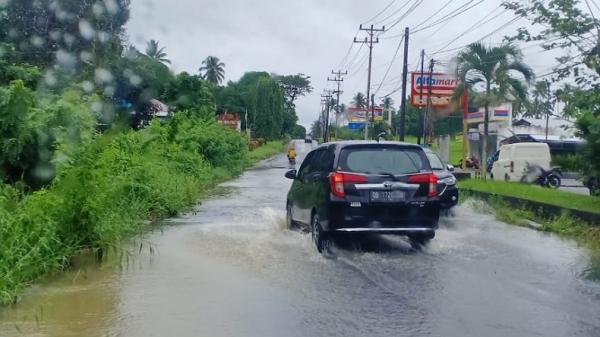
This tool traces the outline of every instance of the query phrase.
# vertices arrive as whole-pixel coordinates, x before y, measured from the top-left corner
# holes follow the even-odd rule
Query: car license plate
[[[371,202],[397,202],[404,201],[405,199],[405,192],[403,191],[371,191],[370,198]]]

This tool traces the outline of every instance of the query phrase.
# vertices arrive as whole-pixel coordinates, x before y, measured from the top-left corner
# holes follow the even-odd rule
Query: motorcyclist
[[[289,158],[290,163],[295,161],[297,155],[296,151],[294,147],[290,147],[288,150],[287,154],[288,160]]]

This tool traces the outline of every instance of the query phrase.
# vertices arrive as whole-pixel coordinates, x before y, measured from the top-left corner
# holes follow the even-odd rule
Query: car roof
[[[399,145],[407,147],[411,147],[415,148],[422,149],[422,147],[416,144],[409,143],[396,141],[382,141],[378,142],[373,140],[374,141],[354,140],[349,140],[345,141],[337,141],[326,143],[319,145],[319,147],[327,147],[332,145],[336,145],[336,146],[341,148],[349,146],[362,145]]]

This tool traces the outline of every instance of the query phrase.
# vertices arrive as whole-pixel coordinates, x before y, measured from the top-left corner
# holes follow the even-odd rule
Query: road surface
[[[198,206],[194,212],[168,221],[168,226],[137,240],[125,254],[113,255],[113,262],[99,265],[93,262],[32,287],[16,307],[0,309],[0,336],[81,337],[112,336],[135,337],[170,336],[182,337],[255,336],[259,337],[306,336],[487,336],[600,336],[600,283],[597,279],[600,266],[572,242],[550,235],[500,223],[491,216],[475,212],[484,206],[471,202],[459,206],[452,217],[444,218],[437,236],[427,248],[415,252],[403,238],[385,237],[357,248],[334,248],[337,259],[326,259],[317,254],[308,234],[285,230],[284,211],[285,197],[290,181],[283,178],[288,162],[283,155],[262,163],[234,181],[224,184],[214,197]],[[311,146],[298,142],[299,153],[304,154]]]

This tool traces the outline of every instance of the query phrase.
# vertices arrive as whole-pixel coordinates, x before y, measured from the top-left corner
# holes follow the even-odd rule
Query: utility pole
[[[328,143],[329,133],[329,120],[330,106],[332,95],[331,96],[331,91],[327,90],[326,89],[325,94],[321,95],[321,96],[325,101],[325,108],[326,114],[325,112],[324,128],[324,132],[323,137],[324,143]]]
[[[417,142],[420,146],[421,142],[421,137],[424,132],[423,125],[424,127],[424,112],[422,107],[423,89],[424,67],[425,51],[424,48],[421,52],[421,84],[419,92],[419,106],[420,104],[419,112],[420,110],[418,125],[419,125],[418,130]]]
[[[402,94],[401,101],[400,124],[399,129],[400,141],[405,141],[405,131],[406,109],[406,93],[407,87],[408,65],[408,59],[409,37],[409,32],[410,32],[408,27],[405,28],[404,47],[404,51],[403,72],[402,77],[403,75]]]
[[[382,28],[374,28],[374,25],[372,25],[368,28],[363,28],[361,23],[359,30],[368,32],[368,37],[365,37],[364,40],[357,40],[356,36],[353,43],[363,43],[369,45],[369,56],[368,69],[367,90],[366,94],[367,104],[367,112],[365,128],[365,140],[368,140],[368,129],[369,121],[368,112],[370,107],[369,104],[370,93],[371,81],[372,59],[373,44],[379,43],[379,38],[373,38],[376,32],[385,32],[385,26],[382,26]]]
[[[423,129],[424,130],[423,137],[423,141],[425,144],[429,144],[430,129],[432,109],[432,82],[433,72],[435,60],[431,58],[429,66],[428,96],[427,103],[427,107]]]
[[[337,83],[337,88],[338,89],[333,92],[337,95],[336,100],[335,118],[336,132],[336,137],[337,135],[337,130],[339,127],[339,114],[341,113],[340,108],[340,94],[342,93],[341,88],[341,84],[344,80],[343,76],[347,75],[348,73],[347,71],[341,72],[343,71],[339,70],[336,72],[332,70],[331,73],[336,76],[333,79],[327,78],[328,81],[333,81]]]

